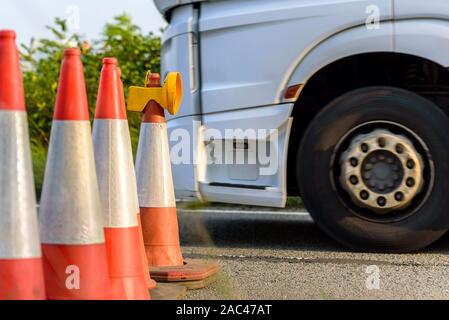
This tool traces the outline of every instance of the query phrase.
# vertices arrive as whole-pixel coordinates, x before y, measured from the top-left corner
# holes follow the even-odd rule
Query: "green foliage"
[[[35,181],[36,193],[39,200],[41,192],[44,177],[45,167],[46,163],[47,149],[41,146],[34,144],[31,147],[33,159],[33,168]]]
[[[118,59],[126,94],[128,86],[143,84],[146,71],[150,70],[156,72],[160,72],[160,38],[152,33],[144,34],[128,15],[123,14],[114,18],[113,22],[106,24],[99,39],[88,41],[79,35],[69,33],[65,20],[56,18],[53,26],[46,27],[52,32],[52,39],[41,39],[35,40],[29,45],[21,45],[21,54],[25,95],[27,104],[35,174],[38,194],[42,180],[47,148],[49,140],[52,118],[58,83],[60,66],[64,48],[71,47],[79,47],[82,52],[86,86],[91,115],[94,113],[100,73],[103,57],[114,57]],[[140,115],[128,113],[132,141],[134,150],[137,144],[140,121]]]
[[[33,41],[30,45],[21,45],[21,55],[23,66],[23,74],[25,93],[30,121],[30,128],[33,144],[46,147],[48,144],[53,110],[57,89],[60,65],[64,48],[76,46],[80,48],[83,54],[82,58],[84,66],[85,78],[89,104],[92,115],[95,108],[98,85],[103,57],[114,57],[118,59],[122,73],[122,78],[125,88],[131,85],[142,84],[147,70],[159,73],[160,57],[160,38],[151,33],[145,35],[138,26],[134,25],[129,15],[123,14],[114,18],[114,22],[106,24],[102,33],[100,39],[89,42],[77,34],[69,34],[64,20],[56,18],[54,25],[47,27],[53,35],[53,39],[41,39]],[[129,114],[132,134],[135,142],[139,122],[139,115]]]
[[[299,208],[304,208],[304,204],[303,203],[302,198],[298,197],[288,197],[287,200],[286,204],[286,208],[294,209]]]

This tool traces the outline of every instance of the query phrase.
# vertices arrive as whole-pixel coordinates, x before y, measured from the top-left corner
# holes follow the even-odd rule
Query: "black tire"
[[[358,251],[385,252],[410,252],[427,246],[442,236],[449,228],[449,119],[437,106],[428,100],[414,93],[393,87],[368,87],[344,94],[327,105],[314,119],[305,133],[297,157],[298,184],[305,204],[318,226],[333,238],[345,246]],[[428,167],[433,168],[432,176],[427,177],[428,183],[426,194],[416,205],[391,219],[373,219],[359,214],[358,209],[348,205],[335,180],[335,154],[344,136],[354,128],[363,124],[377,122],[393,122],[409,129],[424,142],[427,147]]]

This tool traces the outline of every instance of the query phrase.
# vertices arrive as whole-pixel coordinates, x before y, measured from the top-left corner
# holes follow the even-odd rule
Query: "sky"
[[[45,25],[52,25],[54,17],[65,18],[68,22],[70,30],[85,36],[89,39],[97,38],[106,22],[111,22],[113,17],[124,12],[129,13],[132,17],[134,22],[141,27],[144,32],[152,31],[159,34],[159,29],[167,24],[166,23],[154,5],[153,0],[1,0],[0,21],[0,29],[12,29],[16,31],[19,43],[24,43],[28,44],[32,38],[50,37],[51,33],[46,29]]]

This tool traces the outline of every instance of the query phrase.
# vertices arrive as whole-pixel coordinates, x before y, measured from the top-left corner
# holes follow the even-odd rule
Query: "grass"
[[[47,150],[43,146],[35,145],[33,144],[31,148],[32,153],[33,169],[35,182],[36,194],[38,201],[39,201],[42,189],[44,175],[45,171],[45,167],[47,154]]]
[[[301,197],[288,197],[287,200],[286,204],[286,208],[292,209],[297,208],[304,208],[304,205]]]

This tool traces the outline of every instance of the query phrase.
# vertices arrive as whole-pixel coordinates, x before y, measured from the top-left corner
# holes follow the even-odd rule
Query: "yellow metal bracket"
[[[171,115],[175,115],[178,112],[182,96],[182,82],[180,73],[176,72],[170,72],[167,76],[162,87],[142,87],[132,86],[129,88],[128,99],[128,111],[142,112],[150,101],[155,101],[163,108],[167,110]]]

